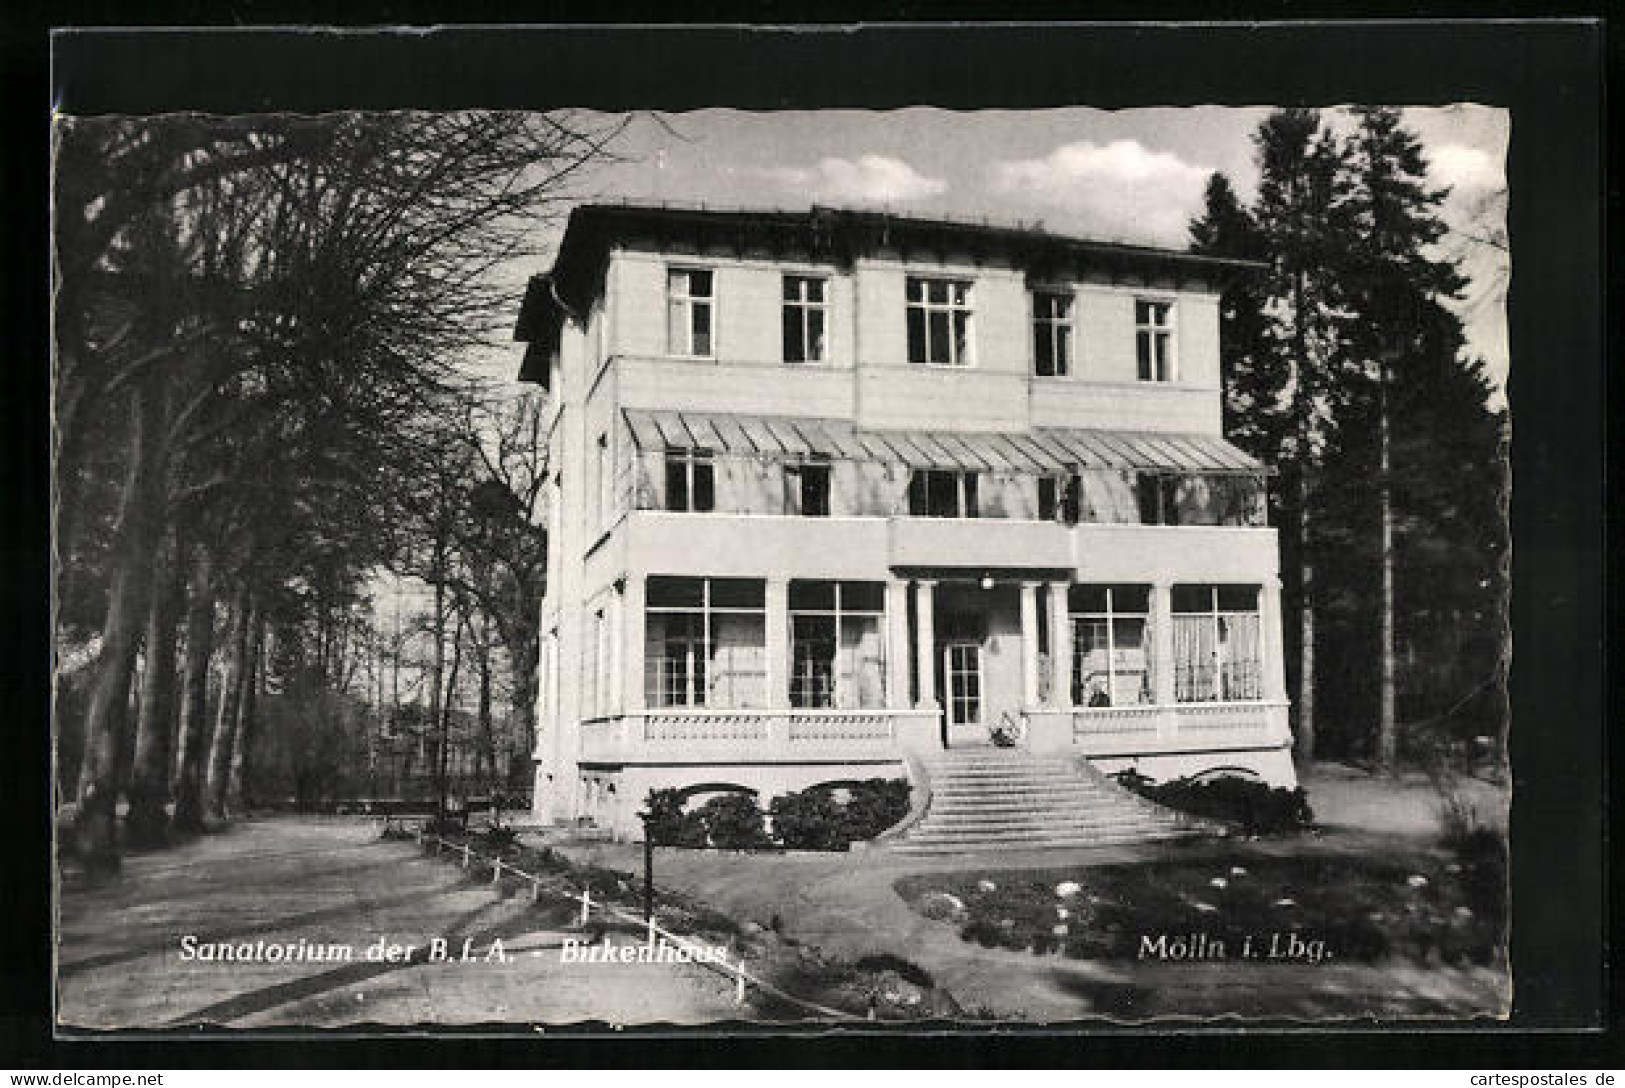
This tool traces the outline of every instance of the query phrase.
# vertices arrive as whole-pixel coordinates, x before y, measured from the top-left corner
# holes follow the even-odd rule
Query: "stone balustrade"
[[[928,748],[938,737],[937,714],[908,710],[870,709],[832,710],[743,710],[695,708],[661,708],[619,717],[590,719],[581,726],[581,758],[594,761],[615,762],[655,759],[661,762],[711,762],[719,759],[793,763],[811,757],[822,759],[849,754],[869,758],[899,758],[904,748]]]

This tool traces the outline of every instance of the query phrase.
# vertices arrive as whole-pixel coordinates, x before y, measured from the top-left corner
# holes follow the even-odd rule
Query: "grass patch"
[[[985,946],[1086,959],[1138,959],[1160,935],[1194,950],[1199,938],[1209,955],[1190,957],[1238,959],[1249,937],[1254,958],[1267,959],[1271,948],[1288,951],[1294,934],[1306,957],[1317,940],[1327,960],[1372,963],[1395,958],[1431,963],[1489,965],[1505,955],[1505,855],[1478,845],[1476,854],[1365,858],[1316,854],[1275,858],[1242,853],[1226,859],[1187,859],[1130,865],[1015,872],[988,870],[910,876],[897,881],[896,890],[919,913],[956,925],[963,940]],[[957,916],[945,917],[941,907],[946,895],[964,906]],[[1223,957],[1210,954],[1222,941]]]

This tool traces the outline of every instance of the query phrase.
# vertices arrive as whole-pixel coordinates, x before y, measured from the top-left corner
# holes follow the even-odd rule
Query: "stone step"
[[[970,839],[962,841],[934,842],[919,842],[907,839],[900,840],[889,848],[900,854],[922,855],[978,854],[1007,852],[1013,848],[1029,850],[1053,850],[1135,845],[1192,837],[1199,832],[1175,829],[1152,832],[1142,831],[1120,834],[1081,836],[1054,836],[1040,841],[1013,843],[1004,839]]]
[[[928,758],[924,764],[931,781],[931,800],[924,817],[892,847],[902,853],[970,853],[1005,850],[1133,844],[1205,834],[1203,827],[1143,800],[1068,760],[1000,749],[951,752]]]
[[[1172,814],[1164,814],[1136,809],[1116,808],[1112,809],[1075,809],[1051,811],[1027,810],[962,810],[951,812],[928,812],[916,827],[923,829],[936,826],[959,826],[971,823],[1036,824],[1075,821],[1115,822],[1132,821],[1161,821],[1178,819]]]

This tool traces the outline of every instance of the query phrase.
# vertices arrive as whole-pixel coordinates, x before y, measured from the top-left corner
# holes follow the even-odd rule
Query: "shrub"
[[[1267,783],[1230,775],[1204,780],[1183,778],[1156,785],[1136,776],[1119,778],[1126,786],[1169,808],[1190,814],[1239,824],[1245,833],[1257,835],[1297,833],[1313,825],[1314,816],[1304,789],[1271,788]]]
[[[910,810],[911,787],[906,779],[888,779],[874,778],[855,784],[851,788],[851,795],[844,809],[845,832],[850,841],[866,841],[874,838],[904,818]]]
[[[962,928],[960,934],[963,940],[976,943],[989,948],[998,947],[1006,934],[993,922],[983,919],[973,919]]]
[[[701,806],[697,814],[707,833],[711,845],[723,849],[752,849],[768,844],[763,815],[751,796],[731,792],[714,797]]]
[[[517,833],[513,828],[493,826],[485,830],[479,837],[483,844],[498,851],[504,851],[514,846],[517,840]]]
[[[792,849],[815,850],[845,850],[851,841],[846,837],[842,807],[835,802],[829,791],[817,788],[776,797],[771,800],[768,810],[772,816],[775,835],[784,846]]]
[[[836,801],[831,786],[819,786],[774,798],[770,803],[775,835],[787,848],[837,851],[847,849],[852,842],[872,839],[902,819],[909,812],[911,787],[905,779],[875,779],[847,784],[848,798],[844,804]]]
[[[684,812],[684,799],[681,791],[674,789],[659,789],[650,791],[647,801],[647,808],[650,815],[647,824],[647,832],[655,845],[690,847],[702,847],[707,845],[707,830],[699,814]]]

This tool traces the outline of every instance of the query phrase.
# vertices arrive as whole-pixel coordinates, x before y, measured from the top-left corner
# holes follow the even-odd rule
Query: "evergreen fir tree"
[[[1438,325],[1437,299],[1454,295],[1465,284],[1453,263],[1430,255],[1429,250],[1448,229],[1436,212],[1446,193],[1427,186],[1426,163],[1419,141],[1402,126],[1398,110],[1362,106],[1354,111],[1358,127],[1346,146],[1353,184],[1348,205],[1358,229],[1344,280],[1355,319],[1349,323],[1349,362],[1375,394],[1377,447],[1375,468],[1378,581],[1377,689],[1379,694],[1373,749],[1377,763],[1385,770],[1394,770],[1397,752],[1394,503],[1391,390],[1395,369],[1411,365],[1421,355],[1429,329]]]
[[[1334,374],[1343,355],[1344,312],[1339,271],[1351,244],[1345,152],[1314,110],[1292,108],[1275,111],[1262,123],[1254,138],[1262,178],[1253,214],[1271,266],[1264,283],[1272,319],[1269,334],[1286,366],[1282,393],[1285,416],[1277,465],[1281,474],[1284,590],[1298,623],[1288,636],[1297,646],[1294,682],[1297,753],[1301,761],[1313,760],[1316,748],[1315,690],[1317,593],[1313,545],[1320,457],[1332,404],[1338,392]]]

